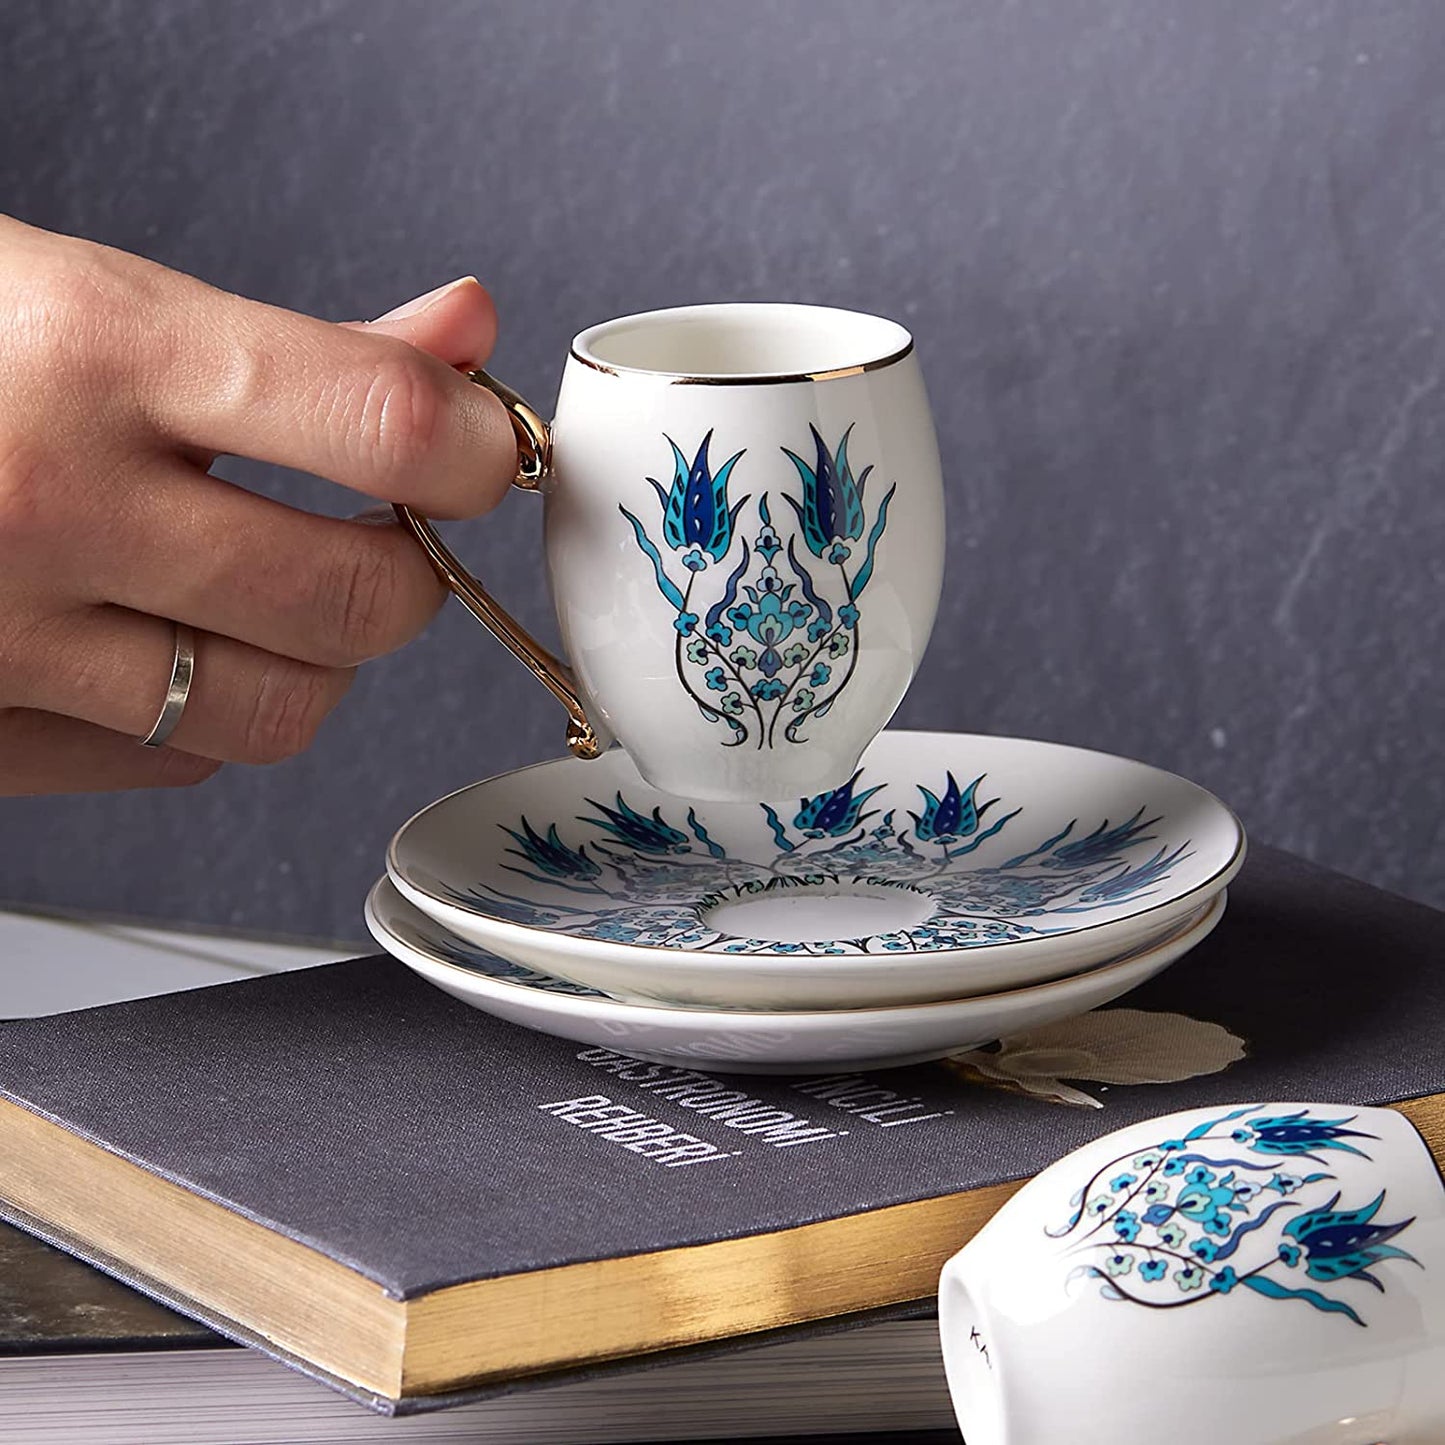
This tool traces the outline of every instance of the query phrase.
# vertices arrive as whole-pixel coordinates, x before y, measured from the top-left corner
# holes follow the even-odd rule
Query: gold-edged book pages
[[[15,1212],[187,1303],[368,1394],[395,1400],[457,1391],[499,1380],[744,1335],[931,1296],[941,1267],[1019,1186],[1005,1183],[773,1232],[678,1249],[583,1263],[451,1286],[405,1301],[389,1298],[377,1284],[314,1250],[164,1179],[21,1107],[0,1099],[0,1197]],[[1398,1103],[1445,1167],[1445,1095]]]

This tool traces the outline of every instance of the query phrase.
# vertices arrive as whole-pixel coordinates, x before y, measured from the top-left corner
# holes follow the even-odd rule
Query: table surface
[[[245,978],[257,974],[313,965],[356,955],[365,949],[338,944],[330,947],[269,943],[80,918],[66,918],[0,911],[0,1018],[33,1016],[82,1008]]]

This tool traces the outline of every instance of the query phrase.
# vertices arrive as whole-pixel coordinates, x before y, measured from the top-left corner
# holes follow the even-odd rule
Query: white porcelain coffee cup
[[[570,665],[548,654],[485,593],[422,517],[398,508],[454,591],[569,709],[571,750],[590,758],[616,738],[649,782],[667,792],[701,799],[752,801],[813,795],[846,784],[864,747],[894,714],[927,643],[939,598],[944,550],[942,487],[937,446],[923,383],[908,332],[891,320],[830,308],[773,303],[689,307],[620,318],[585,330],[573,341],[551,427],[513,393],[480,371],[470,375],[503,398],[517,431],[522,467],[517,484],[544,493],[547,570]]]
[[[1445,1438],[1445,1185],[1423,1138],[1400,1112],[1333,1105],[1277,1103],[1190,1111],[1127,1127],[1074,1152],[1029,1182],[942,1271],[940,1321],[948,1380],[967,1445],[1439,1445]]]

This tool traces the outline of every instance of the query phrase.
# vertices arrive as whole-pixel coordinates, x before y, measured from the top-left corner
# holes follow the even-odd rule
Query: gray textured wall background
[[[568,338],[585,323],[633,310],[706,299],[800,299],[882,311],[914,328],[944,444],[951,510],[945,608],[902,723],[1052,737],[1138,756],[1193,776],[1235,804],[1256,836],[1445,905],[1445,784],[1442,780],[1445,376],[1445,8],[1433,3],[1092,0],[1088,3],[884,3],[421,0],[9,0],[0,7],[0,206],[29,221],[126,246],[250,295],[338,319],[371,315],[464,271],[493,287],[504,323],[495,369],[549,406]],[[0,802],[0,897],[323,935],[356,936],[360,901],[393,827],[420,804],[475,777],[561,750],[562,714],[454,607],[415,645],[369,668],[310,755],[270,771],[231,770],[198,791]],[[545,617],[534,508],[516,496],[500,516],[460,531],[461,546],[526,617]],[[323,483],[236,463],[228,476],[338,514],[361,504]]]

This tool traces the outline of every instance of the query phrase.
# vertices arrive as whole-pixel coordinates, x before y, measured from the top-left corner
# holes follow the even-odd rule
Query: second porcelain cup
[[[848,311],[799,305],[737,303],[653,312],[594,325],[572,343],[551,428],[517,396],[479,371],[471,377],[499,394],[511,414],[523,466],[517,484],[544,493],[547,568],[569,664],[552,657],[495,604],[421,517],[398,508],[456,593],[569,709],[569,745],[584,758],[619,740],[648,782],[666,792],[707,800],[795,799],[842,786],[900,702],[928,640],[939,598],[944,550],[942,486],[934,429],[910,334],[894,322]]]
[[[1070,1154],[1022,1188],[943,1270],[939,1307],[946,1368],[960,1423],[969,1445],[1434,1445],[1445,1439],[1445,1187],[1426,1142],[1396,1110],[1276,1103],[1191,1111],[1127,1127]]]

